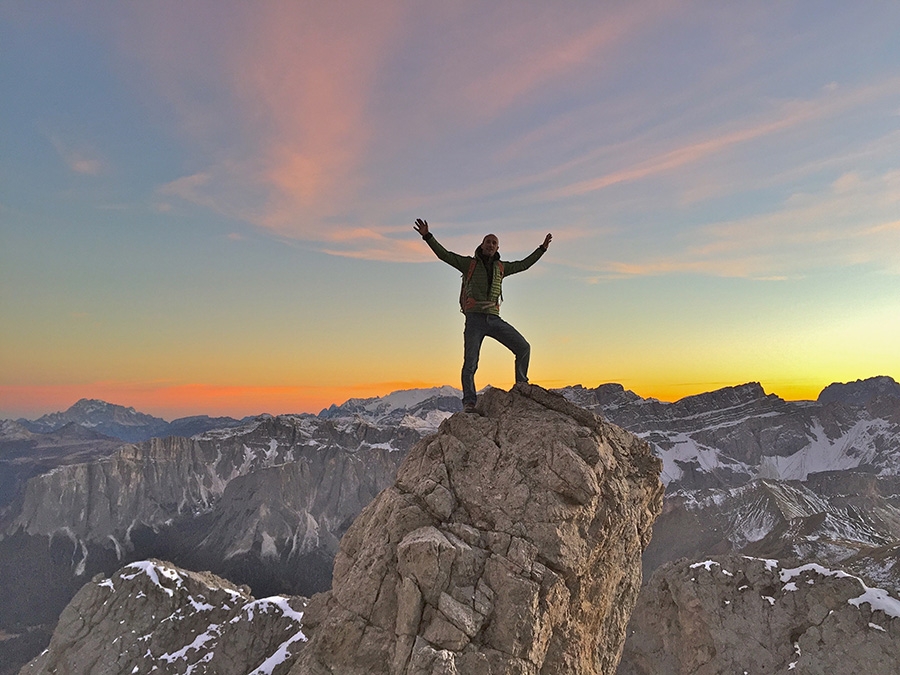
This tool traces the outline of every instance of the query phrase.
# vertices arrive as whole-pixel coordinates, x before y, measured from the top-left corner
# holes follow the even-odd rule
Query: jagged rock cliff
[[[777,673],[790,671],[811,675],[830,675],[840,673],[863,673],[882,675],[900,672],[900,602],[880,589],[868,587],[857,577],[813,563],[791,567],[773,560],[731,555],[695,562],[684,560],[661,567],[649,580],[634,611],[618,675],[716,675],[720,673]]]
[[[331,558],[336,550],[337,541],[364,505],[391,482],[404,452],[421,436],[411,429],[379,429],[363,424],[320,423],[311,416],[266,416],[238,429],[229,429],[189,438],[170,437],[122,447],[114,454],[94,462],[64,466],[28,481],[19,509],[5,522],[0,540],[14,536],[63,537],[72,541],[72,572],[79,576],[92,570],[87,557],[109,551],[122,563],[145,550],[156,556],[175,556],[177,564],[215,564],[215,571],[264,587],[279,586],[284,580],[281,565],[306,554],[319,554],[324,560],[319,579],[308,578],[306,588],[285,587],[292,592],[309,593],[329,587]]]
[[[292,645],[307,640],[300,627],[305,600],[301,598],[273,597],[257,600],[251,597],[248,590],[209,573],[190,572],[157,560],[147,560],[128,565],[109,578],[99,575],[81,589],[63,612],[48,649],[21,670],[21,675],[85,675],[163,672],[168,673],[204,673],[220,675],[272,675],[284,673],[289,663]]]
[[[641,583],[640,558],[661,505],[660,465],[646,443],[539,387],[518,385],[510,392],[490,389],[479,402],[480,415],[458,414],[443,423],[438,433],[417,444],[400,467],[396,483],[369,504],[344,537],[335,561],[333,590],[312,599],[307,624],[312,636],[292,670],[291,675],[476,673],[485,674],[614,673],[628,620]]]

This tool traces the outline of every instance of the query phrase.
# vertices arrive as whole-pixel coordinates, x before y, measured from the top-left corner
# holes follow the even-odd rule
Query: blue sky
[[[170,417],[186,414],[316,411],[328,403],[405,387],[458,384],[462,319],[455,307],[459,275],[434,258],[411,228],[423,216],[446,247],[468,254],[488,231],[498,234],[505,259],[523,258],[552,231],[554,244],[537,266],[505,283],[503,315],[533,343],[532,380],[546,386],[619,382],[643,395],[668,399],[752,380],[787,398],[813,397],[828,383],[900,372],[896,339],[900,326],[900,9],[897,3],[760,2],[454,3],[12,2],[0,6],[0,311],[0,417],[30,416],[67,407],[81,396],[98,397]],[[512,360],[500,347],[486,347],[476,384],[511,385]]]

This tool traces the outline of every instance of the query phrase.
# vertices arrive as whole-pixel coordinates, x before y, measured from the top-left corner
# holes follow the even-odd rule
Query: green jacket
[[[438,258],[460,271],[463,275],[463,286],[461,294],[461,307],[464,312],[475,312],[499,315],[500,302],[502,295],[502,281],[504,277],[526,270],[531,267],[546,251],[540,246],[525,259],[518,261],[501,261],[497,252],[486,266],[479,244],[474,256],[465,256],[446,250],[435,238],[430,231],[424,238]],[[474,259],[475,264],[471,277],[466,284],[466,279]]]

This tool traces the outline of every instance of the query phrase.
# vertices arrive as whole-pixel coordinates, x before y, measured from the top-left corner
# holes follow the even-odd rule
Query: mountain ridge
[[[49,434],[34,434],[15,421],[0,422],[0,479],[32,455],[38,458],[23,479],[31,491],[25,507],[24,492],[0,509],[0,629],[16,633],[30,603],[41,602],[45,613],[59,612],[84,580],[138,559],[157,557],[191,569],[205,569],[252,587],[255,593],[313,592],[328,586],[338,540],[364,505],[389,484],[408,449],[459,410],[459,399],[441,388],[396,395],[390,405],[375,399],[355,399],[317,414],[262,415],[191,436],[139,442],[72,440],[57,447]],[[900,586],[900,399],[880,392],[861,403],[782,400],[752,382],[668,403],[645,399],[617,384],[559,389],[564,398],[647,441],[663,461],[667,496],[652,539],[644,555],[644,576],[676,557],[694,558],[740,550],[798,561],[817,555],[890,590]],[[161,473],[170,477],[153,487],[147,479]],[[306,588],[297,588],[297,569],[304,569]],[[0,658],[14,642],[0,640]]]
[[[138,411],[134,408],[95,399],[82,398],[66,410],[47,414],[35,419],[0,420],[0,424],[15,423],[33,433],[50,433],[71,422],[121,440],[137,442],[161,435],[190,436],[217,428],[233,427],[268,414],[262,413],[237,419],[229,416],[211,417],[207,415],[187,416],[170,421]],[[737,408],[767,400],[800,404],[806,400],[786,401],[775,394],[767,394],[759,382],[749,382],[686,396],[671,403],[652,398],[644,398],[616,383],[602,384],[595,388],[587,388],[579,384],[566,386],[555,390],[570,392],[570,399],[590,408],[599,404],[608,409],[613,399],[625,404],[641,403],[662,410],[669,408],[680,411],[703,410],[712,404],[719,408]],[[385,395],[366,398],[351,398],[340,404],[335,403],[321,410],[316,416],[324,420],[359,415],[373,420],[388,421],[400,411],[412,410],[435,399],[441,400],[442,410],[453,413],[451,400],[461,395],[460,390],[450,385],[397,390]],[[882,375],[847,383],[832,383],[824,388],[813,403],[840,403],[851,406],[864,406],[879,398],[900,398],[900,385],[892,377]],[[593,400],[581,401],[585,392],[596,394]]]

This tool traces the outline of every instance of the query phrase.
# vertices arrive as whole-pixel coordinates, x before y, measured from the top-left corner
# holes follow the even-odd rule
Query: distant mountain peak
[[[17,423],[32,433],[44,434],[59,433],[66,428],[65,437],[71,440],[78,431],[67,428],[72,425],[95,432],[98,439],[109,437],[129,442],[139,442],[153,437],[178,436],[188,437],[214,429],[232,427],[240,424],[239,420],[228,417],[211,418],[205,415],[183,418],[169,422],[161,418],[137,411],[133,407],[110,403],[99,399],[82,398],[65,411],[47,414],[35,420],[19,419]]]
[[[817,399],[819,403],[841,403],[847,405],[863,406],[876,398],[887,397],[900,398],[900,385],[890,376],[877,376],[870,378],[847,383],[833,383],[824,388]]]

